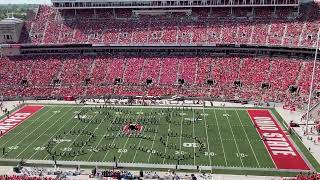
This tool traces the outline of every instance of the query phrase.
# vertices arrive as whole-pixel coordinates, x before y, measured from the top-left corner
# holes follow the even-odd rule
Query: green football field
[[[146,164],[147,168],[157,167],[157,165],[173,165],[210,166],[252,168],[276,168],[252,122],[245,109],[176,107],[172,108],[140,107],[96,107],[80,106],[48,105],[39,111],[0,139],[0,147],[5,149],[5,154],[0,153],[2,159],[17,159],[50,160],[54,159],[59,161],[110,162],[115,160],[119,163],[135,163]],[[140,123],[140,130],[129,129]]]

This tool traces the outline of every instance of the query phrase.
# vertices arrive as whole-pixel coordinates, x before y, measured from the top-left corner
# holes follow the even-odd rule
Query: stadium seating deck
[[[74,16],[75,11],[58,11],[49,6],[41,5],[35,18],[26,22],[20,39],[20,43],[46,44],[69,43],[92,43],[115,44],[190,44],[194,45],[201,44],[243,44],[300,47],[314,47],[319,28],[317,15],[308,16],[318,8],[316,5],[306,7],[304,14],[299,15],[296,21],[291,21],[294,17],[294,9],[290,8],[279,8],[274,15],[273,9],[257,10],[252,16],[252,10],[240,9],[235,8],[230,16],[230,9],[219,9],[216,13],[216,10],[210,14],[209,10],[199,10],[195,9],[191,15],[187,18],[184,14],[171,16],[143,16],[139,17],[132,15],[129,10],[116,11],[115,17],[109,10],[97,10],[96,12],[88,10],[80,10],[76,12],[77,16]]]
[[[206,96],[217,98],[222,97],[227,99],[242,98],[256,101],[260,100],[301,104],[306,101],[311,77],[310,73],[312,69],[312,62],[299,59],[295,60],[283,58],[246,57],[242,58],[236,57],[218,57],[214,58],[202,57],[175,56],[162,58],[158,57],[138,57],[132,56],[120,57],[100,56],[92,58],[84,56],[53,56],[49,57],[45,56],[39,56],[35,58],[31,57],[18,58],[14,57],[9,58],[5,57],[1,58],[0,63],[0,88],[3,96],[52,96],[77,95],[75,96],[112,94],[129,95],[168,95]],[[317,67],[316,73],[315,86],[316,90],[320,89],[319,79],[320,75],[320,71]],[[298,92],[292,93],[288,90],[290,86],[294,86],[298,87]],[[262,83],[270,83],[270,89],[264,89],[261,88]],[[235,81],[241,82],[241,87],[235,88]],[[146,86],[146,79],[152,80],[152,84]],[[211,79],[215,81],[212,86],[206,83]],[[179,84],[179,80],[184,80],[184,84]],[[61,81],[60,83],[53,83],[57,79]],[[116,79],[121,80],[115,85]],[[22,84],[24,79],[27,84]]]

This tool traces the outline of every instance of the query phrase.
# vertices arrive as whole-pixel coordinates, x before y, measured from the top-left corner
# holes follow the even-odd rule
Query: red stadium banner
[[[64,96],[64,100],[67,101],[74,101],[75,99],[75,97],[73,96]]]
[[[283,105],[283,109],[293,111],[297,110],[296,109],[296,107],[291,105]]]
[[[263,140],[264,144],[272,159],[277,169],[282,169],[303,170],[311,170],[307,164],[303,159],[292,143],[288,138],[286,134],[280,127],[276,120],[273,117],[268,110],[248,110],[248,114],[250,115],[251,119],[255,125],[260,136]]]

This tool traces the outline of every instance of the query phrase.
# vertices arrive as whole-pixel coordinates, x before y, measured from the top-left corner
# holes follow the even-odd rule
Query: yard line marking
[[[104,131],[106,132],[104,133],[96,146],[96,149],[98,147],[103,140],[105,135],[109,132],[108,131]],[[117,117],[118,116],[114,116],[114,118],[110,124],[109,128],[110,126],[111,128],[114,123]],[[95,152],[91,152],[91,153],[88,159],[86,160],[89,161],[92,156],[94,153]],[[100,135],[95,135],[98,136]]]
[[[155,133],[154,138],[151,149],[151,151],[148,158],[148,164],[150,161],[151,155],[153,150],[154,144],[157,134],[158,133]],[[158,129],[159,124],[157,127],[157,131]]]
[[[129,139],[129,136],[126,140],[126,141],[122,149],[126,149],[125,148]],[[119,157],[118,155],[118,159],[119,161],[122,155],[123,154],[125,153],[120,153]]]
[[[180,154],[182,150],[182,140],[183,126],[183,122],[184,112],[183,111],[184,107],[182,103],[182,110],[181,117],[181,121],[180,130],[181,128],[180,135]]]
[[[65,125],[71,121],[74,117],[73,115],[72,117],[67,120],[69,121],[66,121],[63,125],[63,126],[61,126],[57,131],[56,130],[54,134],[51,134],[51,138],[50,136],[49,140],[53,138],[63,127],[65,127]],[[32,156],[27,159],[31,159],[34,155],[38,153],[38,151],[36,151],[36,152],[32,154]],[[46,146],[44,145],[48,142],[44,141],[46,142],[42,144],[41,147]],[[45,133],[44,133],[40,135],[39,136],[39,137],[45,135]],[[82,106],[80,110],[84,108]],[[47,154],[44,159],[48,156]],[[76,124],[77,125],[79,122]]]
[[[121,129],[116,133],[118,133],[114,138],[112,142],[111,141],[111,145],[114,144],[114,143],[117,138],[121,133],[122,129]],[[105,159],[106,158],[110,151],[110,149],[109,149],[102,160],[103,163]],[[131,105],[130,109],[131,108],[130,110],[134,109],[133,108]],[[126,116],[127,118],[129,116],[129,112]],[[124,123],[126,123],[125,121],[122,125],[123,127]]]
[[[193,122],[194,120],[193,125],[193,138],[196,138],[195,137],[195,133],[194,126],[195,122],[194,109],[192,109],[193,115]],[[193,146],[194,154],[194,159],[193,157],[194,161],[194,165],[196,165],[196,162],[195,157],[196,159],[195,152],[195,146]],[[195,140],[196,139],[194,139],[194,143],[196,143]],[[210,165],[211,167],[211,162]]]
[[[155,139],[155,137],[157,133],[155,133],[154,140],[152,144],[151,151],[149,155],[148,162],[149,164],[150,157],[153,147]],[[139,150],[136,150],[132,163],[134,163],[134,161],[136,157],[137,151]],[[141,138],[140,141],[138,145],[138,149],[139,148],[142,140]],[[159,118],[160,120],[160,115]],[[158,124],[157,127],[159,126]],[[153,110],[153,107],[152,108]]]
[[[143,108],[142,107],[137,115],[137,117],[135,122],[137,122],[138,118],[141,114]],[[128,141],[130,138],[129,136],[128,136],[126,141],[122,149],[125,149]],[[119,161],[123,153],[119,153],[121,154],[119,155],[118,159]],[[139,147],[138,146],[138,148],[139,148]]]
[[[226,161],[226,156],[223,143],[221,134],[219,124],[217,118],[216,112],[214,108],[214,113],[216,121],[216,122],[218,129],[219,134],[222,147],[223,152],[226,165],[227,166],[228,166],[227,159]]]
[[[164,154],[166,154],[167,149],[167,145],[169,141],[169,137],[167,132],[167,137],[165,150]],[[170,120],[171,122],[172,116],[173,110],[172,112],[171,110],[170,115]],[[168,124],[168,130],[171,130],[170,127],[170,122]],[[163,163],[162,161],[163,165],[166,159],[164,158],[163,159]],[[168,132],[169,132],[170,131],[168,131]]]
[[[93,134],[97,131],[95,130],[99,130],[98,129],[103,122],[102,120],[95,129],[94,128]],[[87,146],[82,146],[79,151],[80,151]],[[77,156],[74,156],[73,161],[75,160]],[[92,118],[94,119],[98,114],[98,113]],[[91,154],[89,158],[90,158],[92,154]],[[103,138],[104,137],[100,138],[103,139]],[[88,124],[90,124],[89,122]],[[100,110],[99,109],[99,111],[100,111]],[[91,121],[90,120],[90,122],[91,122]],[[92,151],[92,153],[93,153],[93,152]]]
[[[240,153],[237,142],[236,142],[233,130],[231,126],[230,121],[228,116],[223,116],[226,117],[231,130],[232,135],[236,146],[236,148],[240,156]],[[242,162],[242,158],[243,157],[239,156],[242,166],[243,167],[244,167],[243,160]],[[225,113],[227,113],[226,109],[225,111],[224,109]]]
[[[69,108],[71,109],[67,111],[61,116],[57,119],[56,120],[53,124],[52,124],[39,136],[34,140],[31,142],[33,143],[31,143],[21,152],[16,156],[18,157],[24,152],[33,144],[41,137],[42,137],[42,134],[46,133],[51,127],[55,125],[58,121],[59,120],[65,116],[67,113],[68,115],[68,111],[69,112],[74,108]]]
[[[251,149],[256,160],[259,167],[260,168],[261,167],[256,155],[254,150],[253,149],[252,145],[246,132],[244,126],[242,126],[244,132],[245,132],[246,137],[249,143]],[[235,110],[239,120],[241,124],[242,125],[243,125],[242,121],[241,120],[237,110]]]
[[[14,145],[16,146],[20,144],[21,143],[26,139],[32,134],[40,127],[45,123],[51,118],[55,115],[57,114],[52,114],[50,117],[43,122],[36,128],[30,133],[26,136],[20,141],[16,144]],[[8,153],[12,151],[11,149],[9,152],[8,150]],[[2,157],[3,158],[5,155],[2,156]],[[60,111],[62,108],[61,106]]]
[[[153,139],[152,148],[151,146],[151,151],[148,158],[148,164],[150,161],[151,155],[153,150],[155,139],[156,141],[156,137],[158,133],[156,133],[155,134]],[[157,127],[156,132],[158,131],[159,127],[159,125],[157,125]],[[159,122],[160,124],[161,117],[160,115],[159,118]]]
[[[17,133],[17,136],[15,136],[6,141],[2,146],[6,145],[8,142],[12,142],[12,140],[22,133],[24,130],[28,128],[32,125],[38,121],[36,120],[40,120],[39,119],[50,111],[49,109],[51,109],[54,107],[50,107],[47,111],[42,114],[34,120],[32,120],[32,123],[25,127],[23,128],[25,129],[23,129]],[[29,119],[31,117],[30,115]]]
[[[208,154],[210,166],[211,168],[212,166],[211,154],[209,142],[208,132],[206,120],[206,116],[203,116],[203,117],[205,124],[206,137],[207,141],[208,150]],[[205,109],[203,109],[203,113],[205,114],[205,110],[204,112]],[[224,153],[224,148],[223,151]],[[220,131],[219,132],[220,134]],[[212,172],[212,169],[211,170]]]
[[[82,127],[82,131],[84,131],[90,124],[98,114],[99,113],[96,113],[89,122],[83,129]],[[82,133],[79,133],[70,144],[67,148],[70,148],[72,145],[78,138],[81,134]],[[56,160],[60,160],[62,157],[67,151],[63,152],[62,155]],[[78,121],[78,123],[68,132],[70,132],[76,127],[79,122],[80,124],[80,121]],[[54,147],[52,150],[53,150],[56,148]]]
[[[134,163],[137,153],[137,150],[136,150],[133,158],[132,163]],[[138,146],[139,148],[142,140],[142,137],[139,142]]]

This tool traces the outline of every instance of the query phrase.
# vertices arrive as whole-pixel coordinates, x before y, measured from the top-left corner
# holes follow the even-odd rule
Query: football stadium
[[[320,63],[318,56],[320,31],[320,3],[316,1],[290,0],[169,0],[51,0],[50,4],[41,4],[27,10],[24,19],[17,18],[7,10],[7,18],[0,19],[0,179],[16,180],[65,179],[256,179],[320,180]]]

